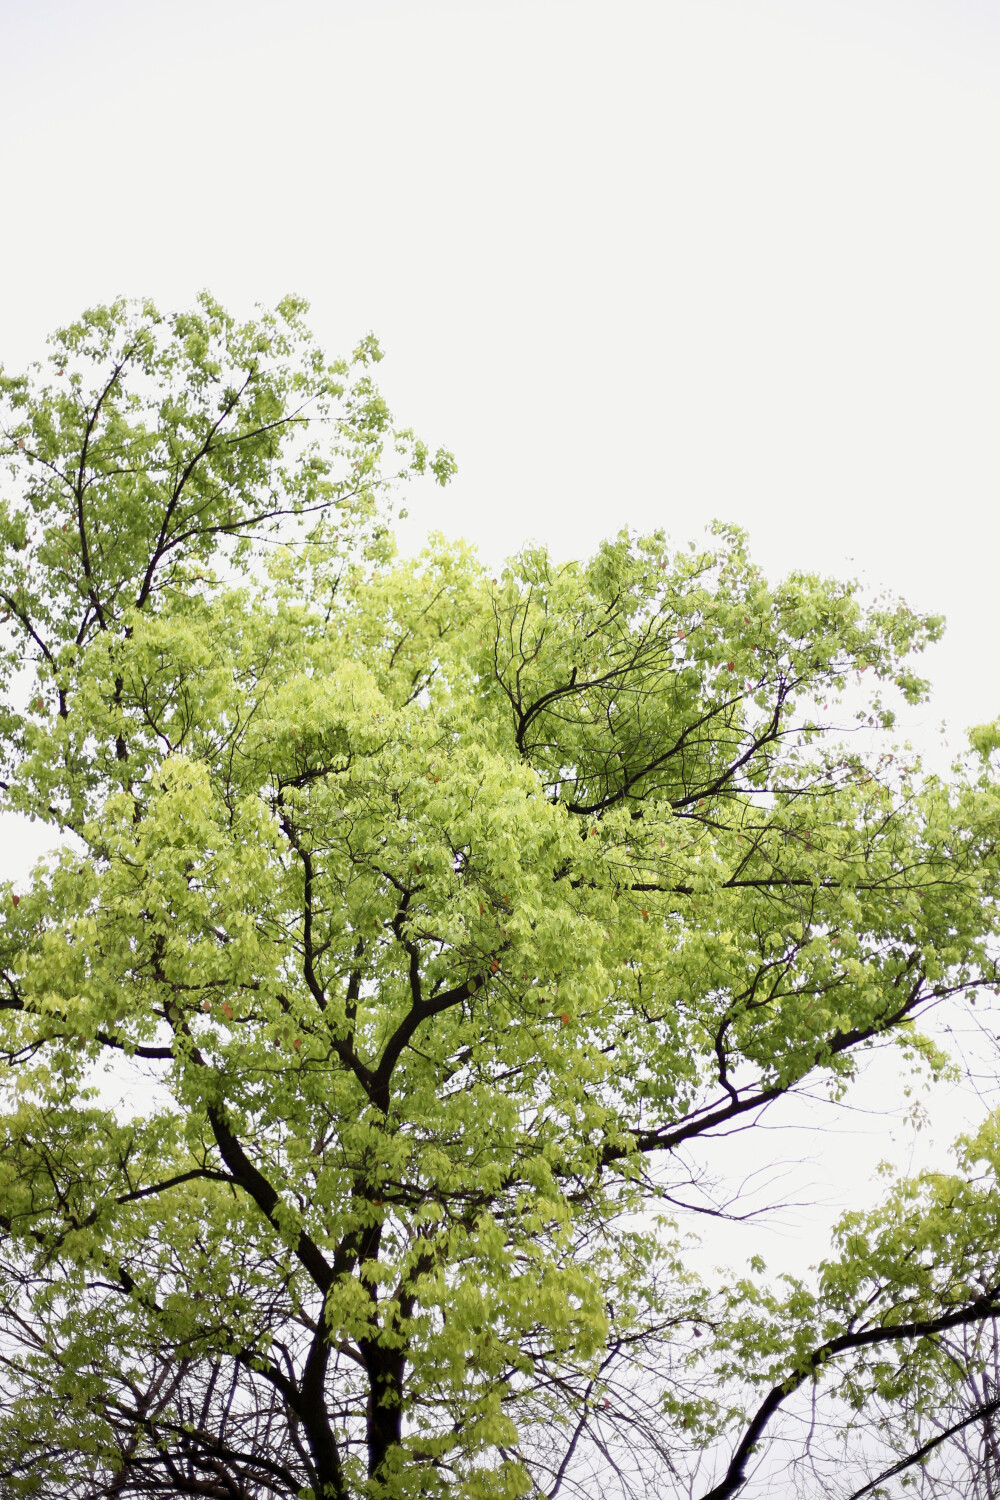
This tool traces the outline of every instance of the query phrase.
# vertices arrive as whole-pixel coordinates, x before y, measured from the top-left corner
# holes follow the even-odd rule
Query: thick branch
[[[227,1121],[223,1109],[213,1105],[206,1105],[206,1113],[221,1155],[234,1179],[248,1194],[271,1224],[280,1231],[276,1210],[280,1202],[278,1192],[251,1161]],[[318,1289],[325,1294],[333,1283],[334,1272],[311,1237],[303,1229],[299,1235],[295,1250],[296,1255]]]

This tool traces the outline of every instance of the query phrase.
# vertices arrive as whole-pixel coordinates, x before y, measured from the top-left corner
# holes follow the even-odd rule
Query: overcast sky
[[[1000,307],[1000,7],[995,0],[570,0],[283,0],[0,0],[0,124],[4,161],[0,357],[10,368],[35,355],[52,326],[121,291],[183,306],[205,285],[238,309],[294,289],[312,300],[314,326],[332,354],[372,328],[388,352],[380,374],[400,418],[457,453],[460,476],[446,495],[429,487],[413,498],[416,523],[464,533],[497,557],[535,536],[562,553],[587,550],[618,525],[662,526],[683,542],[715,515],[745,525],[764,565],[856,572],[950,618],[947,641],[928,664],[938,686],[929,724],[979,722],[1000,712],[995,655]]]
[[[535,537],[565,557],[624,525],[665,528],[682,543],[714,516],[744,525],[764,566],[855,573],[949,619],[947,638],[929,660],[935,702],[914,724],[916,739],[933,750],[942,716],[958,728],[999,714],[997,594],[1000,358],[1000,5],[994,0],[528,0],[195,0],[0,0],[0,138],[3,142],[0,358],[11,369],[41,352],[44,334],[85,307],[125,292],[185,306],[203,285],[237,309],[296,290],[312,300],[314,327],[332,355],[373,329],[387,350],[380,377],[399,417],[457,454],[460,475],[445,495],[427,485],[412,496],[413,526],[465,533],[496,559]],[[5,874],[18,874],[30,843],[10,837]]]

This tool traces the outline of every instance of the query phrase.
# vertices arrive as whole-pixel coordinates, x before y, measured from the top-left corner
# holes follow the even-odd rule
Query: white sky
[[[374,328],[388,351],[381,378],[401,417],[457,453],[461,474],[450,491],[417,496],[416,522],[464,532],[497,557],[535,536],[563,553],[586,550],[618,525],[663,526],[682,542],[715,515],[746,525],[767,567],[812,566],[859,573],[950,619],[948,639],[928,663],[938,691],[923,724],[979,722],[1000,710],[993,663],[1000,309],[998,199],[1000,8],[993,0],[622,0],[354,0],[157,0],[0,0],[0,128],[5,149],[0,358],[12,367],[39,351],[44,333],[85,306],[123,291],[184,305],[202,285],[240,309],[296,289],[312,299],[315,327],[332,353]]]
[[[858,574],[950,619],[946,641],[927,659],[936,697],[910,731],[930,751],[944,716],[958,729],[999,714],[997,600],[1000,356],[1000,3],[982,0],[366,0],[0,0],[0,138],[3,142],[0,357],[11,369],[39,353],[45,333],[86,306],[124,292],[183,306],[203,285],[240,310],[293,289],[312,299],[314,327],[332,354],[373,328],[388,353],[379,375],[399,417],[457,454],[460,476],[445,494],[426,485],[411,497],[412,525],[465,533],[496,559],[534,536],[566,556],[625,524],[665,528],[682,543],[716,515],[748,527],[758,557],[772,572],[798,566]],[[7,874],[20,873],[30,843],[5,825]]]

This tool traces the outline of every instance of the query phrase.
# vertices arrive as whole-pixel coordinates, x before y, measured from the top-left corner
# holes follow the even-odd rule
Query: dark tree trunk
[[[401,1352],[381,1350],[376,1343],[366,1343],[362,1348],[369,1374],[370,1390],[367,1415],[368,1459],[369,1477],[375,1479],[383,1477],[386,1460],[392,1448],[400,1445],[402,1432],[402,1393],[405,1358]]]

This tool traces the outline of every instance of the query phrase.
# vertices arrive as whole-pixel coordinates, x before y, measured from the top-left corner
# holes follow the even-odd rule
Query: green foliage
[[[851,1403],[925,1379],[933,1343],[909,1364],[850,1336],[994,1308],[995,1191],[969,1176],[976,1152],[994,1165],[992,1135],[967,1148],[965,1177],[903,1185],[878,1217],[844,1221],[841,1258],[785,1297],[752,1279],[723,1294],[698,1282],[682,1237],[660,1210],[676,1197],[678,1147],[743,1120],[811,1076],[845,1088],[859,1049],[888,1037],[935,1069],[946,1061],[914,1028],[928,1004],[993,982],[1000,802],[989,774],[948,787],[900,759],[868,760],[822,732],[822,704],[870,684],[861,718],[891,724],[893,695],[921,697],[909,659],[941,626],[900,606],[865,607],[855,587],[801,574],[769,586],[731,528],[700,552],[621,532],[584,565],[527,550],[491,582],[469,549],[436,538],[417,561],[396,560],[385,514],[394,479],[411,470],[447,479],[453,463],[396,426],[370,379],[374,342],[332,366],[314,349],[294,300],[241,325],[205,296],[194,313],[165,319],[150,306],[98,308],[53,339],[50,376],[5,377],[7,488],[0,502],[4,806],[64,829],[67,847],[5,901],[1,936],[3,1085],[0,1474],[11,1497],[198,1490],[221,1473],[249,1495],[502,1500],[571,1485],[614,1452],[660,1479],[742,1417],[734,1379],[791,1389],[836,1358]],[[738,1442],[728,1490],[742,1485]]]

